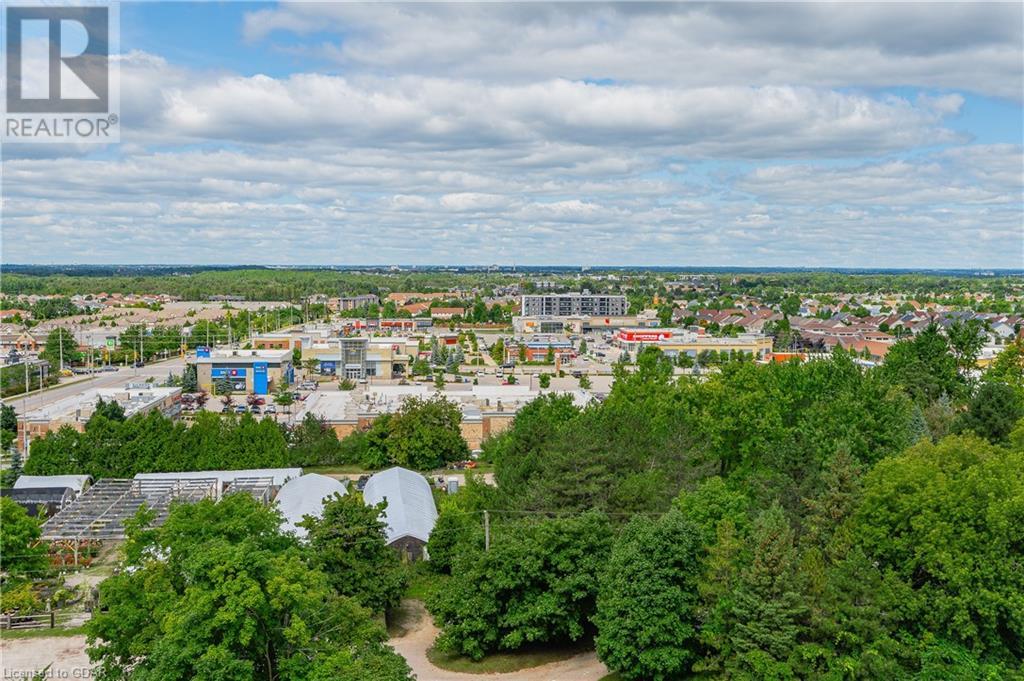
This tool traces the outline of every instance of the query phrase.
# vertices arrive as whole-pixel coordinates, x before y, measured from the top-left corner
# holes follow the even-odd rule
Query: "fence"
[[[80,624],[88,615],[84,613],[60,613],[52,611],[47,613],[27,614],[0,615],[0,630],[50,629]]]

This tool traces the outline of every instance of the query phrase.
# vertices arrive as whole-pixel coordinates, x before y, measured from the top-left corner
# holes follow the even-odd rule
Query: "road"
[[[166,379],[169,373],[180,374],[183,369],[185,361],[180,357],[149,364],[141,368],[121,367],[115,372],[103,372],[85,377],[77,375],[63,380],[63,384],[49,389],[24,396],[20,395],[2,400],[15,408],[20,416],[25,410],[30,412],[60,400],[77,395],[91,389],[102,388],[119,388],[130,382],[142,382],[151,377],[158,381]]]

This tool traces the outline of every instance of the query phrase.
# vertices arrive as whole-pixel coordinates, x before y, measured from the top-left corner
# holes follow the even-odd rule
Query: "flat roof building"
[[[312,359],[318,360],[318,373],[351,379],[378,378],[388,379],[408,375],[410,366],[418,351],[418,341],[403,337],[342,337],[320,340],[303,349],[303,360]]]
[[[643,328],[645,329],[620,329],[615,337],[615,344],[635,355],[646,347],[651,346],[659,348],[669,357],[685,354],[695,358],[703,351],[727,352],[740,352],[751,355],[756,359],[767,359],[772,352],[773,344],[771,337],[761,334],[740,334],[735,337],[715,337],[685,329]]]
[[[197,379],[200,389],[210,392],[214,392],[214,385],[218,380],[229,380],[234,391],[264,395],[271,393],[279,384],[290,385],[294,380],[294,370],[292,366],[292,351],[288,349],[264,350],[214,350],[207,353],[198,353],[195,362],[197,369]]]
[[[65,425],[69,425],[80,432],[84,431],[85,424],[93,414],[100,401],[118,403],[123,410],[126,418],[155,410],[170,418],[175,418],[181,413],[181,387],[155,387],[148,383],[127,383],[124,388],[104,388],[92,389],[55,401],[19,417],[17,446],[25,452],[26,438],[30,440],[45,436],[49,432],[58,430]]]
[[[625,295],[591,294],[585,291],[581,293],[549,294],[530,294],[522,296],[521,311],[522,316],[552,316],[559,317],[588,315],[599,316],[622,316],[627,314],[629,306]]]

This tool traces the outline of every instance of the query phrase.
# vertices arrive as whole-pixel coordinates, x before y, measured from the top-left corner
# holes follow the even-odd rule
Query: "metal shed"
[[[284,532],[289,532],[301,538],[307,536],[307,530],[297,525],[307,516],[318,518],[322,516],[324,502],[336,494],[345,495],[347,491],[346,486],[337,479],[318,474],[307,474],[289,481],[282,486],[276,498],[276,502],[284,518],[281,527]]]
[[[0,489],[0,496],[8,497],[24,508],[30,516],[35,517],[49,518],[73,502],[76,496],[75,491],[68,487],[32,487],[30,488],[16,488]]]
[[[36,475],[20,475],[14,484],[13,489],[63,488],[69,488],[74,491],[75,496],[79,495],[88,487],[92,480],[89,475],[50,475],[46,476]]]

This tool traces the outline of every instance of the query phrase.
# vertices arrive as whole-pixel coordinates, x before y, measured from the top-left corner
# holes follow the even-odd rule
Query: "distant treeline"
[[[11,294],[63,295],[109,293],[134,294],[167,294],[191,300],[203,300],[213,295],[238,295],[250,300],[279,300],[296,301],[311,294],[348,295],[402,291],[435,292],[454,288],[477,289],[486,294],[497,286],[531,282],[526,272],[495,272],[430,269],[413,272],[370,272],[324,269],[287,269],[244,267],[198,268],[163,266],[55,268],[43,266],[5,266],[2,293]],[[767,289],[779,289],[808,295],[822,292],[860,294],[915,293],[930,295],[987,292],[1001,297],[1024,291],[1024,278],[1017,276],[984,277],[928,273],[870,274],[814,271],[714,272],[712,281],[725,293],[755,295]],[[684,280],[694,273],[657,270],[622,270],[616,280],[601,279],[601,273],[553,272],[546,279],[554,283],[557,290],[586,290],[610,292],[658,291],[662,279],[677,277]]]

